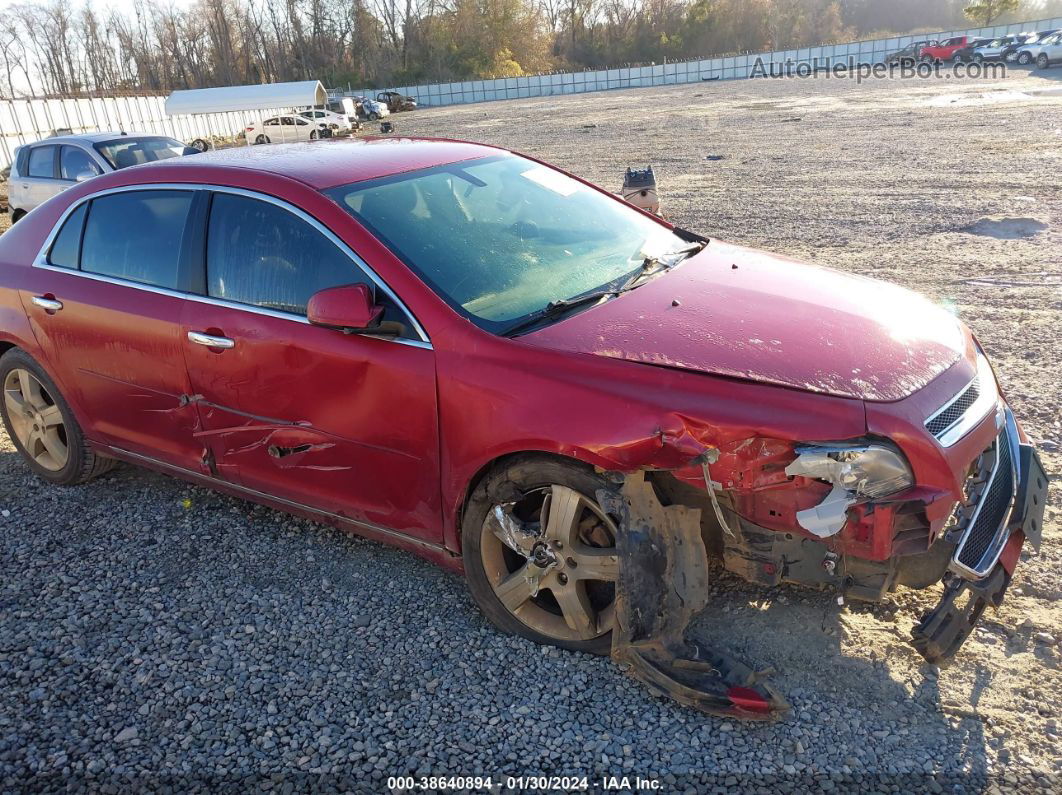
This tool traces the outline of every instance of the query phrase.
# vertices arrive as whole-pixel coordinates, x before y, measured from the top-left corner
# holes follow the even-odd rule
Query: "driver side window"
[[[211,297],[304,316],[310,295],[324,288],[361,283],[373,286],[372,282],[351,258],[311,225],[288,211],[269,202],[231,194],[218,193],[213,196],[210,212],[207,245],[207,288]]]

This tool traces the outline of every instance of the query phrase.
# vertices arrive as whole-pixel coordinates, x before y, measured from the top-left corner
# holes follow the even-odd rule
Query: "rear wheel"
[[[372,121],[376,121],[379,120],[380,116],[379,114],[375,112],[371,112],[368,116],[368,120]]]
[[[1027,65],[1031,62],[1032,58],[1031,53],[1026,52],[1022,52],[1018,54],[1016,61],[1020,65]]]
[[[265,144],[271,143],[269,137],[263,134],[259,134],[255,139],[255,143],[260,145]]]
[[[476,490],[465,512],[462,529],[464,563],[470,591],[488,619],[500,629],[542,643],[590,653],[607,654],[611,647],[618,560],[616,553],[617,521],[603,512],[594,493],[606,484],[594,472],[578,465],[544,457],[528,457],[492,472]]]
[[[116,461],[96,455],[86,444],[81,429],[53,381],[29,355],[17,348],[0,357],[0,383],[3,387],[3,400],[0,404],[0,411],[7,433],[27,464],[39,477],[55,484],[72,485],[83,483],[113,468]]]
[[[1047,69],[1049,66],[1049,59],[1047,55],[1043,53],[1037,55],[1036,64],[1039,69]]]
[[[12,216],[11,220],[12,224],[16,223],[19,220],[27,213],[22,210],[15,210],[12,212]]]
[[[310,136],[309,136],[311,141],[316,140],[318,137],[318,133],[315,129],[310,131]]]

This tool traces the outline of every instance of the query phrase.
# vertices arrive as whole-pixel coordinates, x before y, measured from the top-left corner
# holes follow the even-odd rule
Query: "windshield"
[[[516,156],[507,155],[463,162],[331,189],[327,193],[373,232],[447,302],[482,328],[498,332],[552,304],[620,283],[643,266],[647,258],[656,259],[689,246],[689,241],[633,208],[550,168]]]
[[[183,143],[167,137],[136,137],[128,136],[94,144],[94,149],[116,169],[126,168],[130,166],[162,160],[183,155],[189,150]]]

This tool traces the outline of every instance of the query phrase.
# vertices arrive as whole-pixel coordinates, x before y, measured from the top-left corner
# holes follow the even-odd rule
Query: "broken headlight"
[[[913,485],[914,481],[909,465],[901,454],[885,446],[871,444],[863,446],[835,446],[829,447],[809,446],[798,448],[798,457],[785,469],[788,475],[800,475],[826,481],[862,499],[872,500],[895,494]]]

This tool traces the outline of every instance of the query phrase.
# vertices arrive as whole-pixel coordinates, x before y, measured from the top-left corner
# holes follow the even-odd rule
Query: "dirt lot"
[[[454,137],[501,144],[547,160],[617,190],[625,166],[655,165],[668,218],[699,232],[906,285],[952,306],[975,331],[996,364],[1009,399],[1052,474],[1062,470],[1062,347],[1059,343],[1062,297],[1062,68],[1039,75],[1016,72],[1005,81],[888,80],[863,83],[838,79],[726,82],[424,110],[392,117],[401,134]],[[1025,558],[1003,608],[987,617],[951,667],[941,671],[924,664],[905,640],[920,613],[935,602],[937,592],[898,591],[884,605],[837,607],[829,596],[791,589],[761,592],[720,574],[717,603],[701,619],[697,630],[776,673],[773,680],[795,709],[776,726],[723,726],[653,701],[615,683],[605,685],[613,704],[594,718],[606,726],[617,712],[666,726],[657,740],[635,728],[613,730],[630,738],[618,758],[636,760],[622,769],[662,773],[710,769],[727,774],[832,775],[840,782],[862,769],[879,785],[923,788],[900,775],[944,771],[948,787],[979,790],[1021,782],[1057,791],[1062,767],[1060,643],[1062,639],[1062,487],[1054,474],[1041,553]],[[321,557],[354,552],[388,562],[390,581],[410,585],[457,616],[449,642],[482,647],[482,625],[455,578],[427,575],[424,564],[363,542],[342,542],[329,532],[307,530],[304,548]],[[236,503],[150,475],[125,472],[79,497],[47,497],[51,510],[74,511],[93,495],[121,509],[150,490],[160,504],[174,505],[185,496],[218,504],[235,514]],[[574,655],[544,655],[535,682],[566,705],[569,694],[554,693],[573,669],[616,683],[623,678],[609,666]],[[42,492],[26,488],[6,438],[0,440],[0,502],[18,515],[31,516]],[[593,744],[556,772],[605,771]],[[581,720],[596,709],[589,699],[557,720],[556,732],[582,731]],[[480,739],[465,759],[506,758],[501,739]],[[114,537],[128,537],[145,517],[131,507],[114,518]],[[447,697],[474,702],[460,720],[478,722],[490,693],[469,698],[458,685]],[[178,533],[183,520],[155,517],[156,534]],[[4,580],[17,575],[26,561],[5,557]],[[672,756],[669,743],[699,749],[689,760]],[[551,705],[537,704],[535,715],[549,727]],[[400,645],[364,653],[403,656]],[[406,604],[430,624],[433,611]],[[27,736],[45,737],[33,721]],[[464,672],[476,682],[477,661]]]

